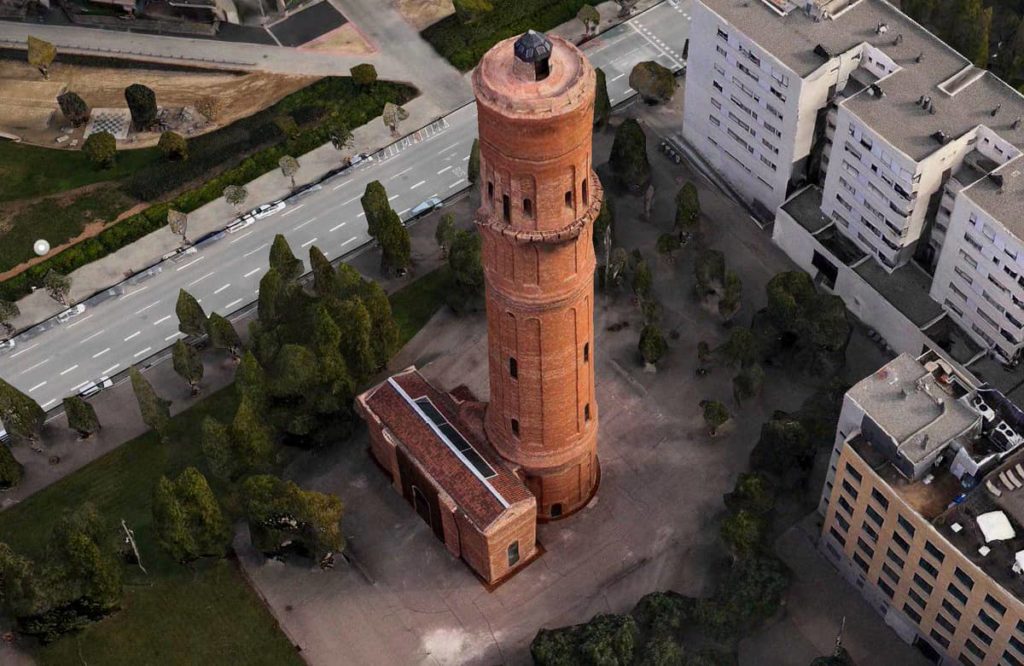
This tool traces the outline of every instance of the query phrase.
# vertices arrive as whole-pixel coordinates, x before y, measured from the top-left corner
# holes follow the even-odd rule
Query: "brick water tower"
[[[482,237],[488,327],[490,399],[484,422],[488,439],[498,453],[514,466],[536,498],[541,519],[556,519],[584,506],[598,487],[599,469],[597,454],[598,409],[595,399],[593,317],[595,256],[592,240],[593,223],[601,208],[603,190],[592,168],[592,130],[596,80],[594,69],[578,48],[566,40],[533,32],[498,43],[485,55],[472,76],[479,119],[481,205],[475,218]]]

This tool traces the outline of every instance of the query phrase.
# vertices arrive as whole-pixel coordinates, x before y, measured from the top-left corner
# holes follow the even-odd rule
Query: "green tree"
[[[317,246],[314,245],[310,247],[309,255],[311,270],[314,280],[314,292],[321,298],[334,294],[337,287],[336,282],[336,274],[334,269],[329,260]]]
[[[166,443],[168,434],[168,428],[170,424],[170,402],[161,398],[155,391],[150,383],[142,375],[137,368],[133,367],[129,370],[132,385],[141,414],[143,422],[157,433],[161,441]]]
[[[15,487],[23,477],[23,467],[15,458],[9,446],[0,443],[0,491],[9,489]],[[0,610],[4,605],[4,600],[3,589],[5,581],[2,565],[2,559],[0,559]],[[0,548],[5,544],[0,543]],[[2,558],[2,553],[0,553],[0,558]]]
[[[227,350],[234,360],[239,359],[242,342],[236,330],[229,320],[217,313],[211,313],[208,322],[208,331],[211,343],[215,348]]]
[[[43,280],[43,287],[51,298],[66,306],[70,305],[68,298],[72,284],[71,278],[58,272],[51,268],[46,274]]]
[[[676,205],[675,224],[675,229],[680,235],[692,233],[698,230],[701,211],[698,190],[692,182],[686,182],[677,193],[675,200]]]
[[[765,375],[764,368],[759,364],[755,363],[741,369],[739,373],[733,378],[733,393],[734,399],[737,405],[741,405],[742,401],[759,395],[763,386]]]
[[[602,68],[596,68],[596,86],[594,112],[594,126],[598,128],[603,129],[607,124],[611,114],[612,107],[607,88],[606,76]]]
[[[283,176],[290,179],[291,187],[296,188],[295,177],[300,168],[298,160],[294,157],[290,155],[284,155],[279,159],[278,164]]]
[[[658,253],[666,257],[671,261],[674,261],[674,253],[681,249],[681,242],[678,235],[669,233],[664,233],[659,236],[656,242],[656,249]]]
[[[183,242],[187,241],[188,215],[182,212],[168,208],[167,213],[167,219],[168,227],[172,233],[181,236]]]
[[[81,396],[76,395],[63,398],[63,407],[66,415],[68,427],[77,432],[80,438],[85,439],[90,437],[101,427],[93,405],[85,400]]]
[[[294,139],[298,137],[301,132],[301,128],[292,116],[288,114],[280,114],[273,119],[273,123],[280,133],[287,139]]]
[[[640,335],[638,349],[644,363],[654,367],[664,356],[668,349],[668,345],[660,329],[655,324],[646,324],[642,330]]]
[[[0,611],[13,618],[20,618],[33,614],[37,610],[42,599],[42,593],[35,566],[31,560],[15,552],[8,544],[0,542]],[[4,457],[0,452],[0,460]]]
[[[742,288],[742,282],[738,275],[733,270],[726,270],[722,295],[718,303],[718,309],[719,313],[725,320],[729,320],[737,314],[741,306]]]
[[[332,113],[323,123],[324,129],[331,143],[336,150],[342,151],[352,142],[352,133],[347,120],[338,113]]]
[[[155,92],[146,86],[139,84],[132,84],[125,89],[124,95],[131,114],[133,130],[144,131],[149,130],[157,121],[157,106]]]
[[[694,263],[696,290],[699,297],[704,298],[714,294],[723,287],[726,276],[725,261],[724,256],[720,251],[706,249],[697,253]]]
[[[247,398],[243,397],[238,406],[230,431],[236,460],[244,471],[263,470],[271,465],[275,456],[275,446],[272,433],[261,416],[257,406],[252,403]]]
[[[649,266],[645,260],[638,261],[633,269],[632,286],[632,290],[641,303],[650,299],[653,286],[653,278]]]
[[[454,235],[455,230],[454,225],[454,215],[451,213],[446,213],[440,219],[435,231],[435,240],[443,255],[447,257]],[[0,321],[2,321],[2,310],[0,310]]]
[[[364,281],[360,280],[360,298],[370,317],[372,332],[371,343],[375,360],[375,371],[384,368],[398,347],[399,335],[399,330],[394,318],[389,298],[383,288],[377,283],[370,281]]]
[[[732,512],[746,511],[754,515],[765,515],[770,513],[775,505],[775,491],[770,481],[765,475],[755,472],[740,473],[733,491],[724,495],[724,501],[727,508]]]
[[[281,300],[284,289],[281,275],[275,268],[271,267],[260,280],[258,299],[258,321],[265,326],[272,326],[278,320],[278,304]]]
[[[37,68],[45,79],[49,79],[48,69],[57,55],[56,47],[51,43],[29,35],[27,38],[27,60],[30,65]]]
[[[276,271],[284,282],[293,282],[303,274],[303,266],[301,260],[295,257],[285,237],[281,234],[277,234],[272,242],[269,259],[270,270]]]
[[[592,5],[584,4],[577,13],[576,18],[584,24],[585,32],[585,36],[590,36],[591,32],[599,25],[601,18],[599,12]]]
[[[643,100],[649,104],[665,103],[671,99],[676,89],[676,82],[672,71],[654,61],[645,61],[635,65],[629,76],[629,85],[640,94]]]
[[[764,518],[749,512],[744,509],[740,510],[727,516],[723,521],[720,530],[721,537],[735,558],[748,557],[758,550],[765,536],[766,528]]]
[[[749,328],[743,327],[732,328],[729,338],[716,351],[728,362],[733,366],[739,368],[748,366],[756,362],[760,356],[760,348],[757,338]]]
[[[404,108],[391,102],[386,102],[383,109],[381,117],[383,122],[394,136],[398,136],[398,129],[400,122],[408,118],[409,114]]]
[[[235,375],[235,384],[240,394],[252,405],[258,410],[264,409],[267,399],[267,380],[265,371],[251,351],[247,351],[243,354]]]
[[[819,657],[815,659],[811,662],[810,666],[856,666],[856,664],[845,648],[838,644],[831,655]]]
[[[82,151],[92,163],[104,169],[113,166],[116,157],[117,149],[115,137],[111,133],[104,131],[92,133],[87,137],[82,145]]]
[[[0,327],[6,331],[7,335],[11,335],[14,331],[14,327],[11,322],[20,315],[20,309],[15,302],[0,299]]]
[[[713,436],[717,434],[717,430],[730,419],[730,415],[726,407],[721,402],[712,400],[705,400],[701,402],[703,418],[709,429],[709,433]]]
[[[341,531],[341,520],[343,513],[343,505],[337,497],[313,491],[305,491],[292,482],[268,475],[251,476],[242,483],[242,497],[254,547],[267,554],[279,553],[288,543],[303,548],[315,559],[319,560],[331,553],[338,553],[344,548],[344,541]]]
[[[173,481],[162,475],[157,481],[152,502],[153,522],[159,543],[176,561],[187,563],[204,556],[220,556],[224,554],[230,537],[229,529],[220,507],[205,477],[195,467],[188,467]]]
[[[336,327],[341,344],[340,349],[347,365],[355,377],[362,379],[368,378],[377,368],[372,342],[373,327],[369,312],[359,298],[353,298],[340,303],[338,313],[335,317],[325,316],[318,317],[325,325],[329,322]],[[316,321],[313,327],[318,327]]]
[[[381,250],[381,270],[386,274],[403,271],[411,266],[411,240],[407,229],[394,211],[390,208],[380,228],[378,239]]]
[[[479,140],[478,138],[474,138],[471,148],[467,169],[467,179],[471,184],[475,184],[479,178],[480,164],[480,155]]]
[[[172,347],[172,356],[173,368],[178,375],[188,383],[193,397],[200,392],[200,383],[204,374],[204,366],[198,352],[190,345],[186,344],[184,340],[178,339]]]
[[[225,480],[230,480],[235,478],[240,470],[240,466],[233,449],[230,432],[226,426],[211,417],[206,416],[201,425],[201,447],[209,465],[210,470],[218,477]]]
[[[839,296],[818,293],[809,275],[801,271],[777,273],[766,285],[768,304],[766,312],[770,321],[780,332],[792,334],[800,344],[816,350],[837,351],[844,349],[849,338],[850,328],[844,303]]]
[[[87,121],[90,114],[90,109],[83,99],[76,93],[71,91],[67,91],[58,96],[57,100],[61,111],[70,124],[74,127],[82,127]]]
[[[198,548],[188,524],[188,518],[184,508],[178,499],[175,484],[165,476],[160,476],[154,488],[152,504],[153,525],[160,545],[179,562],[193,561],[199,557]]]
[[[185,139],[179,134],[172,131],[165,131],[161,133],[157,146],[160,151],[167,159],[177,161],[185,161],[188,157],[188,145]]]
[[[952,0],[947,7],[944,2],[942,17],[945,37],[949,44],[980,68],[987,68],[989,57],[989,39],[993,12],[991,7],[986,8],[981,0]]]
[[[227,185],[223,191],[223,196],[226,202],[236,209],[238,213],[248,196],[248,191],[243,185]]]
[[[365,87],[372,85],[377,81],[378,75],[374,65],[367,63],[363,63],[350,68],[350,75],[353,80],[358,86]]]
[[[69,601],[81,601],[90,611],[101,616],[119,608],[122,593],[121,566],[116,556],[112,531],[91,503],[85,503],[59,520],[53,531],[47,549],[47,562],[52,563],[51,576],[51,593],[55,592]]]
[[[206,334],[207,328],[207,316],[198,302],[188,291],[180,289],[175,310],[179,323],[178,330],[185,335],[192,337],[198,337]]]
[[[712,598],[699,600],[695,609],[695,620],[715,638],[722,641],[735,640],[751,631],[757,624],[771,617],[779,609],[783,594],[788,586],[788,574],[784,565],[775,557],[759,554],[734,560],[733,565],[722,581]]]
[[[365,216],[369,236],[378,242],[381,229],[391,209],[386,191],[380,181],[375,180],[368,183],[360,200]]]
[[[609,160],[611,170],[617,184],[621,187],[635,194],[642,191],[650,179],[650,165],[647,157],[646,146],[646,137],[642,128],[635,119],[626,119],[619,127],[616,132]]]
[[[484,272],[481,260],[482,242],[477,231],[457,230],[453,236],[448,257],[448,263],[456,286],[449,295],[449,304],[458,312],[477,308],[484,289]]]
[[[0,378],[0,421],[9,434],[15,437],[31,441],[37,441],[40,437],[41,431],[45,421],[45,412],[35,401],[4,380]]]
[[[490,0],[453,0],[453,3],[456,15],[462,23],[471,23],[476,21],[493,10],[493,6]]]

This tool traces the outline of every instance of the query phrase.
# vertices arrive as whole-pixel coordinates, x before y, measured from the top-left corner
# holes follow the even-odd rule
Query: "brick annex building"
[[[486,281],[490,403],[478,402],[463,386],[449,393],[432,386],[415,368],[408,368],[357,397],[357,409],[369,425],[372,455],[390,476],[393,487],[405,497],[454,556],[461,557],[488,585],[501,581],[536,556],[536,521],[564,517],[585,506],[597,489],[599,478],[593,348],[594,253],[591,233],[602,202],[602,187],[592,167],[592,132],[596,74],[584,55],[567,40],[532,32],[498,43],[485,55],[472,76],[479,119],[481,205],[476,214]]]

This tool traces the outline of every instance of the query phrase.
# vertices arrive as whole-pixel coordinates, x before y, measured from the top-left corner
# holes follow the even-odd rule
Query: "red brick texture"
[[[593,222],[600,210],[603,192],[592,166],[592,132],[595,74],[588,61],[573,44],[553,36],[549,75],[541,81],[528,80],[514,69],[514,38],[499,43],[486,54],[472,76],[479,117],[481,205],[476,219],[482,238],[488,323],[490,400],[485,419],[487,438],[497,452],[519,468],[527,485],[537,499],[539,515],[548,518],[570,513],[589,501],[598,481],[597,442],[598,407],[594,398],[593,283],[595,260],[592,239]]]

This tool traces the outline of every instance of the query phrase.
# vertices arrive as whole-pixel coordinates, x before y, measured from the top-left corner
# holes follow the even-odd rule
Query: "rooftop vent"
[[[876,34],[885,34],[888,30],[888,25],[883,22],[879,22],[876,27]]]
[[[815,47],[813,51],[814,54],[827,59],[832,59],[833,55],[829,49],[819,43]]]
[[[1005,184],[1005,178],[1003,174],[991,173],[993,174],[989,174],[989,177],[999,190],[1001,192],[1003,191]]]
[[[915,58],[915,62],[917,63],[921,63],[925,59],[925,55],[924,52],[920,52]]]
[[[942,145],[944,145],[949,142],[949,138],[944,131],[940,130],[932,134],[931,137],[937,142]]]
[[[1011,125],[1011,129],[1015,130],[1019,130],[1024,123],[1024,119],[1018,117]]]
[[[552,51],[552,43],[546,35],[533,30],[529,30],[516,40],[514,47],[515,60],[514,65],[515,73],[521,78],[532,81],[540,81],[546,78],[550,73],[550,58]]]
[[[990,115],[993,117],[997,116],[1000,110],[1002,105],[1001,104],[997,104],[997,106],[992,110]]]
[[[884,93],[881,87],[877,83],[873,83],[868,86],[867,91],[870,96],[879,98],[884,97]]]
[[[893,44],[896,45],[900,45],[903,41],[903,35],[904,34],[900,33],[895,37]]]

